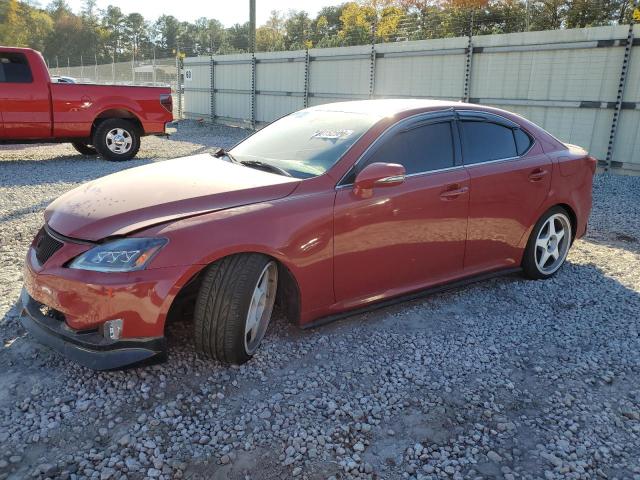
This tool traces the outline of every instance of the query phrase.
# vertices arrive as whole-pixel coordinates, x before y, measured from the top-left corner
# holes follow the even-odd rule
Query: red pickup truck
[[[52,83],[47,67],[41,54],[31,49],[6,47],[0,46],[0,144],[47,143],[58,143],[69,142],[81,153],[87,155],[99,154],[105,159],[119,161],[132,159],[139,150],[141,137],[147,135],[162,135],[166,133],[167,124],[173,120],[171,90],[167,87],[150,87]]]

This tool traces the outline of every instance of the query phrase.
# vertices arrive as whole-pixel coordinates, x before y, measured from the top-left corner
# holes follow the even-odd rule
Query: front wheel
[[[278,267],[276,262],[263,254],[240,254],[224,258],[208,267],[206,271],[199,291],[194,314],[195,344],[197,352],[205,356],[225,363],[242,364],[249,360],[257,350],[265,334],[271,318],[276,296],[278,277]]]
[[[73,148],[81,154],[83,155],[90,156],[97,155],[97,151],[94,147],[83,142],[72,142],[72,144]]]
[[[103,158],[112,161],[123,161],[132,159],[137,153],[140,147],[140,136],[137,126],[125,119],[108,119],[101,122],[95,130],[93,138],[93,145]]]
[[[546,279],[555,274],[565,262],[572,240],[572,225],[566,210],[561,207],[553,207],[543,215],[534,227],[525,250],[522,265],[525,276],[532,279]]]

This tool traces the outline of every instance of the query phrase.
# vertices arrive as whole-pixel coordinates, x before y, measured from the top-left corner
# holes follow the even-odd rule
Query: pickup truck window
[[[33,80],[32,73],[25,55],[20,53],[0,53],[0,83],[31,83]]]

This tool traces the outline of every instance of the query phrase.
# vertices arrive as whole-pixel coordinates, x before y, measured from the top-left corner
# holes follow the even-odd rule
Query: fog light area
[[[113,319],[115,320],[110,320],[104,323],[103,330],[103,334],[106,339],[116,340],[120,339],[123,327],[123,319]]]

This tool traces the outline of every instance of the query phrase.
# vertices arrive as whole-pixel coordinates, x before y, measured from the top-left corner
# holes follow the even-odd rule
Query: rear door
[[[44,81],[35,79],[25,54],[9,52],[0,52],[0,109],[2,113],[4,128],[0,130],[1,138],[14,139],[36,139],[47,138],[51,136],[51,125],[50,100],[48,84]]]
[[[518,247],[523,236],[531,225],[537,221],[535,215],[548,194],[551,183],[552,162],[528,133],[506,118],[491,114],[475,112],[459,112],[458,125],[461,137],[463,161],[470,178],[470,192],[469,219],[465,258],[465,271],[470,274],[507,266],[516,266],[520,260],[521,251]]]
[[[453,115],[411,120],[398,125],[381,137],[356,165],[338,188],[334,212],[334,267],[336,300],[348,306],[356,306],[374,298],[384,298],[439,282],[462,274],[468,210],[468,174],[461,165]],[[354,195],[352,186],[356,173],[369,164],[377,162],[402,164],[406,170],[405,182],[397,186],[374,189],[371,198],[362,198]]]

